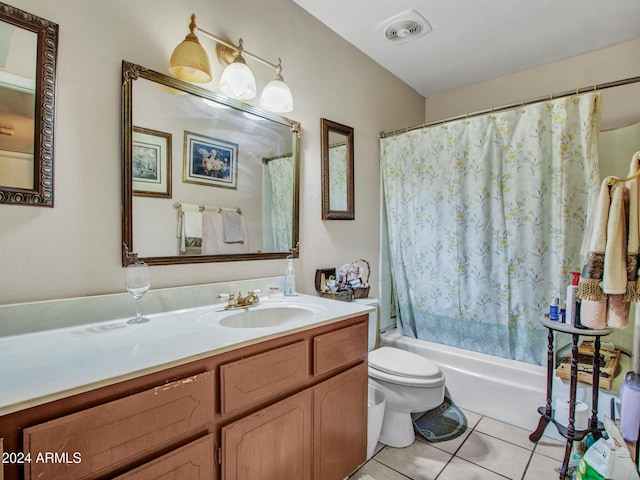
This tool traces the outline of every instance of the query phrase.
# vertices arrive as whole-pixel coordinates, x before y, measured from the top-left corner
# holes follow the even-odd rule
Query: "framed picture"
[[[171,198],[171,192],[172,140],[171,134],[134,126],[133,131],[132,154],[132,165],[133,195],[142,196]]]
[[[184,163],[183,182],[192,183],[226,188],[237,189],[237,163],[238,145],[230,142],[209,137],[192,132],[184,131]]]

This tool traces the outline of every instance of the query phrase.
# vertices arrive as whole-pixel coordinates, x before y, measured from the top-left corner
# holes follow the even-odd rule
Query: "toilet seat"
[[[369,353],[368,357],[369,369],[369,376],[381,380],[400,385],[432,387],[438,387],[444,384],[444,375],[436,364],[425,358],[411,352],[391,347],[382,347]]]

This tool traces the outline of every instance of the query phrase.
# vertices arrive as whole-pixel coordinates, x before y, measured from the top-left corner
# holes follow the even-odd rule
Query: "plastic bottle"
[[[553,297],[551,301],[549,313],[549,319],[553,321],[558,321],[559,319],[559,314],[560,310],[559,303],[559,298],[557,297]]]
[[[640,373],[628,372],[625,377],[620,390],[621,409],[620,416],[620,429],[624,439],[630,442],[636,442],[638,438],[640,426]]]
[[[572,326],[576,326],[576,313],[579,307],[579,301],[577,297],[578,286],[579,282],[580,274],[579,272],[570,272],[573,276],[572,283],[567,286],[566,307],[566,323]]]
[[[285,271],[285,279],[284,296],[295,296],[297,295],[295,283],[295,270],[293,264],[293,258],[288,256],[287,263],[287,267]]]

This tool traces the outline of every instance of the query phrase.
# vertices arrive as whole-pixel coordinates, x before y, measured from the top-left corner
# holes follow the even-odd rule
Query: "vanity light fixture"
[[[245,50],[241,38],[238,47],[208,32],[197,27],[195,20],[195,14],[191,14],[190,32],[180,44],[174,50],[170,60],[170,72],[179,79],[196,83],[206,83],[211,81],[211,70],[209,60],[205,50],[199,42],[196,31],[219,44],[218,58],[227,58],[219,52],[224,52],[230,57],[228,65],[221,75],[219,88],[221,93],[229,97],[244,100],[249,100],[256,97],[256,84],[254,76],[250,69],[246,64],[245,56],[275,70],[275,76],[264,89],[260,98],[260,106],[268,110],[279,113],[286,113],[293,110],[293,101],[291,92],[281,75],[282,69],[280,58],[277,65]]]
[[[249,100],[255,98],[257,90],[255,78],[253,73],[247,65],[242,55],[244,50],[243,45],[243,40],[240,38],[238,52],[233,61],[225,69],[221,75],[219,89],[221,93],[229,97],[245,100]]]

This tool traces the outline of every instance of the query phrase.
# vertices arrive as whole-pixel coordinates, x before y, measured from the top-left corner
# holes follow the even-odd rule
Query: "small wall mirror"
[[[322,220],[351,220],[355,219],[354,196],[354,149],[353,145],[354,137],[353,128],[322,118],[321,123],[321,159],[322,181]]]
[[[297,256],[299,206],[299,123],[152,70],[124,61],[122,65],[123,145],[123,266],[135,259],[131,252],[150,265],[284,258],[292,253]]]
[[[55,92],[58,28],[57,24],[0,2],[0,203],[53,207],[53,155]]]

